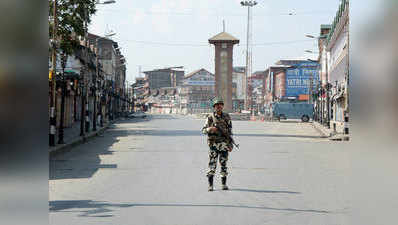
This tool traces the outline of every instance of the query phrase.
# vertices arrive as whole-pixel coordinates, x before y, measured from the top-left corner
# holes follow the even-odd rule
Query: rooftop
[[[295,64],[307,62],[309,62],[308,60],[304,59],[283,59],[278,61],[274,64],[279,65],[290,65],[288,66]]]
[[[143,73],[147,74],[145,73],[159,72],[172,71],[183,72],[185,71],[181,68],[163,68],[161,69],[156,69],[148,71],[143,71]]]
[[[227,41],[235,43],[239,43],[239,39],[236,38],[230,34],[226,32],[222,32],[214,36],[208,40],[210,44],[211,43]]]
[[[186,78],[188,78],[194,75],[199,72],[204,70],[205,71],[209,73],[214,76],[215,75],[203,68],[200,68],[202,69],[199,69],[187,74],[185,77]]]

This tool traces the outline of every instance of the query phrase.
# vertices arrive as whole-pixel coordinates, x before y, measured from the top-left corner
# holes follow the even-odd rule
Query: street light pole
[[[50,101],[50,124],[49,141],[49,145],[51,146],[55,146],[56,124],[55,102],[56,100],[56,80],[55,82],[56,74],[56,60],[57,54],[56,56],[57,30],[57,0],[53,0],[53,31],[52,52],[52,60],[51,81],[51,96],[52,94]]]
[[[330,128],[330,92],[330,86],[331,86],[329,82],[329,78],[328,61],[328,56],[326,51],[326,60],[325,58],[326,66],[326,99],[326,105],[327,109],[326,122],[327,128],[331,129]]]
[[[93,76],[93,89],[92,87],[93,93],[93,131],[97,130],[97,100],[97,77],[99,72],[98,67],[98,57],[96,57],[96,71],[94,75]],[[86,97],[86,102],[85,106],[86,110],[85,116],[86,124],[85,129],[86,127],[86,132],[89,132],[90,127],[89,108],[89,96],[88,94],[90,89],[87,86]],[[85,10],[86,17],[85,22],[85,40],[86,54],[87,52],[86,59],[87,59],[86,64],[86,68],[87,76],[89,71],[88,62],[89,58],[88,53],[87,39],[88,39],[87,12],[87,10]],[[96,5],[98,5],[102,4],[102,5],[115,3],[116,1],[112,0],[108,0],[103,2],[101,2],[97,0]],[[98,48],[98,38],[96,41],[96,45]]]
[[[59,137],[58,144],[64,144],[64,123],[65,105],[66,85],[65,76],[65,69],[67,58],[67,56],[64,52],[61,57],[61,63],[62,71],[61,90],[62,94],[61,101],[60,122],[59,131]]]
[[[93,131],[96,131],[97,129],[97,94],[97,82],[96,78],[99,77],[99,73],[98,54],[98,37],[96,40],[96,72],[93,78],[93,82],[94,84],[93,88],[94,94],[94,101],[93,118]]]
[[[87,86],[86,77],[88,78],[89,77],[84,75],[86,72],[88,76],[88,70],[89,70],[88,65],[88,49],[87,45],[88,34],[87,17],[88,13],[86,8],[84,11],[84,61],[85,61],[81,75],[82,75],[81,80],[82,78],[82,85],[81,106],[81,119],[80,132],[80,136],[84,136],[85,131],[87,133],[89,132],[89,128],[88,103],[88,90]]]
[[[249,47],[251,47],[251,31],[250,27],[251,23],[251,7],[255,6],[258,3],[255,1],[242,1],[240,2],[241,6],[247,6],[248,10],[247,19],[247,34],[246,53],[246,64],[245,71],[246,75],[245,84],[246,89],[245,94],[245,109],[248,110],[249,106],[249,100],[248,91],[249,93],[248,84],[248,79],[251,72],[251,59],[250,62],[249,64],[249,57],[251,58],[251,51],[249,54]],[[253,111],[252,107],[250,107],[252,111],[253,113]],[[251,97],[252,93],[250,93],[250,95]]]
[[[84,106],[85,102],[84,95],[84,82],[85,84],[84,77],[85,70],[84,67],[81,71],[82,78],[81,76],[80,81],[80,89],[81,107],[80,124],[80,136],[84,136]]]
[[[99,55],[98,40],[101,38],[96,38],[96,72],[94,78],[94,100],[93,125],[93,131],[96,131],[97,129],[97,82],[96,78],[99,77],[99,60],[98,53]],[[103,126],[102,117],[103,119],[102,112],[102,102],[100,98],[99,117],[100,115],[99,121],[100,119],[100,125],[101,127]]]
[[[246,105],[245,107],[247,111],[249,108],[248,94],[249,92],[249,84],[248,86],[250,72],[249,69],[249,33],[250,25],[249,21],[250,17],[250,7],[247,7],[248,10],[247,27],[246,51],[246,65],[245,69],[246,75],[246,91],[245,96]]]

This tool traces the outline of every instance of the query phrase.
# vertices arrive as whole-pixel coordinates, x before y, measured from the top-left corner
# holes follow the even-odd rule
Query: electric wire
[[[132,9],[132,10],[127,9],[123,10],[111,9],[104,9],[100,11],[102,12],[111,13],[129,13],[133,12],[148,15],[155,15],[178,16],[213,16],[217,17],[222,16],[243,17],[247,16],[246,14],[238,13],[226,13],[226,14],[218,12],[210,13],[205,13],[197,11],[193,12],[172,12],[150,11],[144,11]],[[264,14],[260,13],[254,13],[253,16],[265,17],[284,16],[298,16],[307,15],[324,14],[328,16],[331,15],[335,14],[335,11],[307,11],[299,12],[291,11],[293,12],[273,13]]]
[[[139,44],[151,45],[170,46],[176,46],[195,47],[199,47],[210,46],[210,44],[208,43],[202,42],[197,44],[193,43],[179,43],[161,42],[143,41],[135,40],[123,39],[119,39],[119,41],[136,43]],[[314,40],[291,40],[293,41],[288,41],[270,42],[253,44],[251,45],[255,46],[265,46],[276,45],[293,44],[307,42],[311,42]],[[237,46],[241,45],[245,45],[245,43],[242,43]]]

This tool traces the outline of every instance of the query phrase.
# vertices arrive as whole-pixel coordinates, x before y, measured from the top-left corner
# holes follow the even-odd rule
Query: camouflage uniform
[[[215,124],[222,129],[224,133],[228,135],[232,135],[232,125],[230,117],[228,114],[223,112],[220,116],[215,112],[211,113],[213,114],[208,115],[206,122],[202,130],[203,133],[208,135],[208,140],[207,140],[209,147],[209,160],[207,176],[214,176],[216,171],[217,161],[218,158],[221,166],[221,177],[226,177],[228,174],[227,169],[228,153],[228,149],[233,147],[232,143],[222,136],[222,134],[218,131],[215,133],[210,133],[209,130],[210,127],[215,127]]]

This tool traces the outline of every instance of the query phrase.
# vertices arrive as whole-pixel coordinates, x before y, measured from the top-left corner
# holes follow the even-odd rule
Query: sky
[[[138,75],[139,67],[144,71],[175,66],[184,66],[186,74],[200,68],[205,68],[214,74],[214,47],[208,43],[208,39],[223,31],[223,20],[225,20],[226,31],[240,40],[239,44],[234,47],[233,66],[245,66],[245,61],[247,18],[247,7],[242,7],[239,0],[147,0],[143,1],[127,0],[116,0],[115,4],[99,5],[90,25],[89,32],[99,35],[103,35],[111,30],[117,34],[111,38],[118,43],[127,62],[127,80],[132,83]],[[252,8],[253,18],[252,45],[253,71],[264,70],[269,66],[281,59],[317,59],[317,54],[304,52],[310,50],[317,52],[317,40],[305,37],[306,33],[315,36],[319,35],[321,24],[331,24],[339,6],[339,0],[257,0],[258,4]]]

